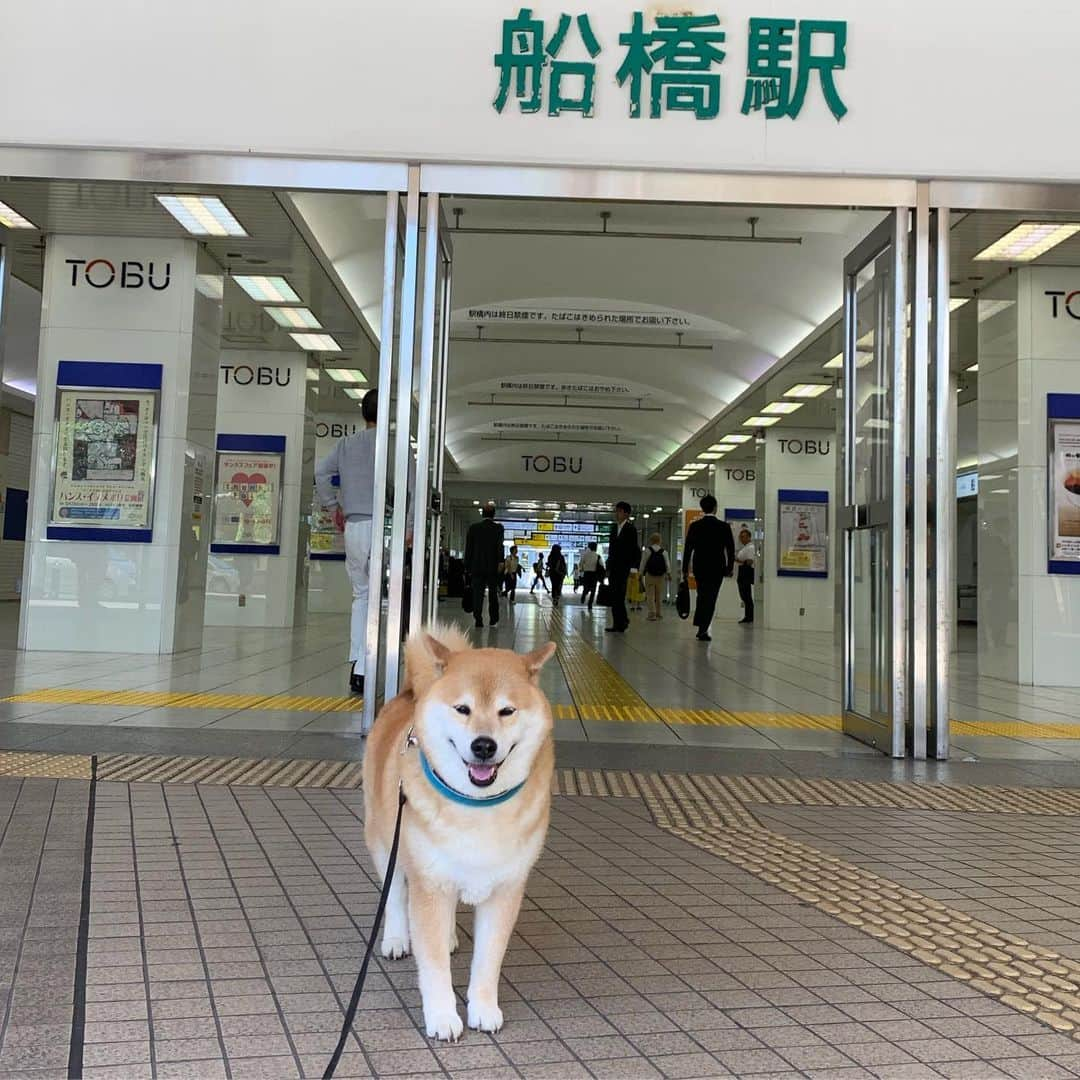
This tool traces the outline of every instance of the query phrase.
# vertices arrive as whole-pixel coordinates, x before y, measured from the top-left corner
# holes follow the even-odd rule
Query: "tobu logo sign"
[[[795,439],[779,439],[778,441],[781,453],[794,455],[803,454],[810,456],[816,455],[825,456],[829,455],[831,450],[831,440]]]
[[[317,422],[315,428],[315,433],[317,438],[340,438],[355,434],[360,429],[356,423],[350,423],[334,422],[330,423],[324,422]]]
[[[146,263],[136,260],[124,260],[118,263],[102,258],[87,259],[65,259],[66,264],[71,268],[71,287],[78,287],[81,282],[95,289],[105,289],[113,286],[129,290],[142,288],[146,286],[155,291],[163,291],[169,287],[171,276],[171,263],[165,262],[163,270],[151,261]]]
[[[570,473],[577,474],[581,473],[583,465],[583,457],[578,457],[558,455],[522,455],[521,458],[525,472],[544,473]]]
[[[225,385],[234,384],[241,386],[255,385],[262,386],[276,385],[280,387],[286,387],[290,384],[291,376],[291,368],[242,365],[220,365]]]
[[[1058,319],[1062,311],[1071,318],[1075,320],[1080,320],[1080,301],[1076,301],[1080,294],[1080,290],[1075,290],[1068,292],[1064,290],[1046,290],[1043,294],[1051,299],[1051,315],[1052,319]]]
[[[731,468],[725,468],[726,475],[729,480],[738,481],[755,481],[756,475],[754,468],[741,468],[733,467]]]

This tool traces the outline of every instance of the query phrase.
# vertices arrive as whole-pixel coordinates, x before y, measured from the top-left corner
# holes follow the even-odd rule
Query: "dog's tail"
[[[440,652],[454,653],[469,650],[472,646],[466,634],[456,627],[440,623],[435,623],[410,634],[404,649],[405,663],[405,673],[402,691],[420,695],[440,676],[443,663]]]

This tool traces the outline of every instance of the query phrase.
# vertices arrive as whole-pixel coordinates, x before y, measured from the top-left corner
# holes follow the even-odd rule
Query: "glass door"
[[[907,496],[906,312],[905,285],[908,210],[898,209],[845,258],[842,476],[840,513],[843,597],[842,674],[844,732],[895,757],[905,755],[906,628],[906,544],[904,527]]]

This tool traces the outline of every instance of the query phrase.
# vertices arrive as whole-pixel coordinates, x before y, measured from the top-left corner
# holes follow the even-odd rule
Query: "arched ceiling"
[[[447,444],[463,479],[589,485],[611,481],[640,482],[752,384],[839,306],[843,257],[881,217],[879,212],[861,211],[579,203],[521,200],[449,199],[446,206],[454,250]],[[700,237],[749,237],[752,229],[759,240],[749,243]],[[604,230],[634,236],[592,236]]]

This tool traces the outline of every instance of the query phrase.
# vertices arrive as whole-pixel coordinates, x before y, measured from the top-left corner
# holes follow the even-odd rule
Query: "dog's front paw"
[[[410,951],[410,942],[408,937],[391,936],[383,935],[380,952],[383,958],[394,960],[406,957]]]
[[[477,1001],[470,1001],[468,1005],[468,1023],[470,1028],[486,1032],[494,1033],[499,1031],[504,1023],[502,1010],[496,1005]]]
[[[429,1012],[425,1009],[425,1017],[426,1033],[428,1037],[445,1041],[457,1041],[462,1035],[464,1028],[463,1023],[455,1008],[434,1009]]]

